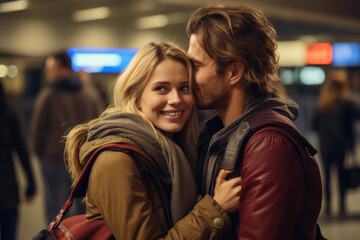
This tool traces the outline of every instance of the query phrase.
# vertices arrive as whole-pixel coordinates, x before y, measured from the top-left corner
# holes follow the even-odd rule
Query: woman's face
[[[188,75],[186,68],[182,63],[171,59],[165,59],[156,66],[147,83],[137,103],[139,108],[149,119],[154,125],[156,127],[162,131],[169,137],[174,133],[181,131],[186,122],[189,118],[193,110],[194,102],[194,97],[190,90]]]

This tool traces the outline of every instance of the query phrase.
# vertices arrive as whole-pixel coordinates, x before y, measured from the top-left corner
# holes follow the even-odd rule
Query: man
[[[291,101],[277,97],[275,85],[278,80],[278,59],[276,55],[276,32],[262,12],[252,8],[241,6],[228,7],[218,6],[202,7],[192,15],[188,23],[187,32],[190,37],[188,56],[194,61],[196,87],[195,92],[198,109],[216,109],[217,116],[207,122],[199,138],[199,155],[197,171],[198,180],[202,194],[208,193],[213,194],[214,180],[225,159],[229,143],[238,140],[239,145],[235,146],[235,153],[237,164],[235,170],[242,178],[242,189],[240,195],[239,212],[233,217],[234,225],[232,231],[228,234],[227,239],[264,239],[268,240],[291,239],[315,239],[317,218],[321,207],[322,190],[319,170],[315,159],[309,155],[309,158],[300,156],[297,146],[287,135],[285,128],[296,131],[292,122],[298,115],[298,106]],[[265,127],[254,133],[247,141],[242,139],[247,129],[249,119],[269,112],[278,119],[290,122],[283,127],[279,126]],[[295,136],[305,142],[300,133]],[[315,152],[309,144],[305,147]]]
[[[101,98],[89,93],[88,88],[83,87],[78,76],[72,72],[71,59],[66,52],[59,52],[47,58],[45,66],[45,75],[49,85],[42,89],[38,95],[35,102],[33,112],[31,123],[31,141],[33,149],[41,161],[45,190],[46,212],[47,221],[50,222],[58,213],[63,206],[70,194],[71,182],[63,159],[64,147],[62,140],[63,135],[72,127],[76,125],[97,117],[103,109]]]

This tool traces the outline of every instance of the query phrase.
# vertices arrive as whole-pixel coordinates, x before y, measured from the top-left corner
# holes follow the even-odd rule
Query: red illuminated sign
[[[320,65],[331,64],[333,56],[332,45],[329,43],[319,43],[315,44],[311,44],[307,46],[306,63],[309,65]]]

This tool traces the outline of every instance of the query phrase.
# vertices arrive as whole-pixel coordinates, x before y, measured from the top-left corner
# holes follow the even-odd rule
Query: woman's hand
[[[221,206],[224,211],[229,213],[234,212],[239,208],[240,193],[241,187],[241,177],[238,177],[227,181],[226,179],[227,175],[234,171],[233,170],[229,170],[221,169],[216,180],[216,182],[213,199]]]

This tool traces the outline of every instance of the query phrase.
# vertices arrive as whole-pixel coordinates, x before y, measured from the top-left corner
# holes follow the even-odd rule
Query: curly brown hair
[[[206,51],[208,55],[214,59],[217,65],[217,72],[222,75],[231,62],[239,61],[244,67],[243,81],[248,93],[255,97],[266,95],[270,95],[275,92],[275,82],[279,80],[278,73],[278,57],[276,53],[277,45],[276,36],[276,32],[273,26],[265,16],[262,11],[246,6],[228,6],[217,5],[202,7],[192,14],[187,25],[187,33],[189,36],[193,34],[196,35],[200,45]]]

